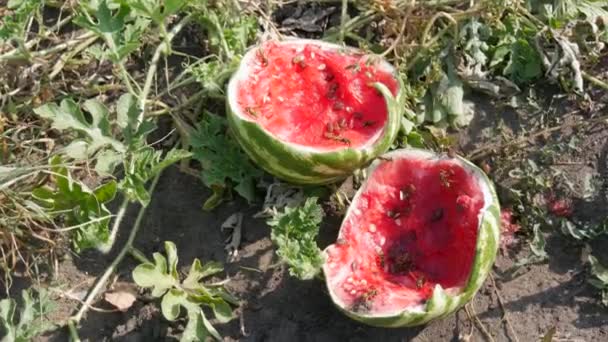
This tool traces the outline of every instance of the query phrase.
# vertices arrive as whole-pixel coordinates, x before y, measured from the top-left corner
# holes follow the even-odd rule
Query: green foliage
[[[198,14],[197,21],[206,31],[209,38],[208,42],[212,51],[210,58],[202,62],[191,65],[189,71],[210,95],[223,95],[224,84],[236,68],[241,57],[254,39],[258,29],[257,17],[246,13],[230,2],[219,2],[212,5],[205,1],[199,1],[192,4]]]
[[[25,30],[30,18],[38,13],[42,4],[42,0],[9,0],[5,7],[13,13],[4,16],[0,20],[0,43],[7,42],[13,40],[20,42],[24,39]]]
[[[43,290],[37,291],[36,295],[33,290],[30,289],[21,291],[21,303],[11,298],[0,300],[0,335],[3,335],[2,341],[11,342],[28,342],[39,335],[54,328],[54,325],[45,319],[45,315],[54,310],[55,306],[49,297],[47,292]]]
[[[536,33],[536,29],[516,15],[509,15],[501,22],[500,26],[493,28],[491,40],[496,41],[489,49],[492,56],[490,60],[489,67],[496,70],[509,78],[514,82],[520,84],[528,83],[539,78],[542,74],[542,63],[539,55],[533,44],[533,40]]]
[[[134,201],[139,201],[142,205],[147,206],[150,200],[150,195],[145,186],[148,181],[167,167],[183,159],[191,157],[191,153],[187,151],[179,149],[172,149],[163,157],[163,152],[155,150],[151,147],[147,146],[133,153],[131,158],[125,161],[125,175],[119,184],[119,188],[129,198]]]
[[[311,279],[318,275],[321,269],[324,259],[322,253],[316,242],[320,224],[324,215],[322,208],[317,202],[317,197],[309,197],[303,205],[296,207],[286,207],[283,212],[278,212],[268,221],[268,225],[272,228],[271,235],[271,239],[277,246],[277,253],[283,262],[288,264],[291,275],[303,280]]]
[[[106,183],[91,191],[86,185],[74,179],[66,167],[61,165],[62,161],[58,156],[52,160],[52,171],[55,178],[55,190],[45,186],[34,189],[31,194],[52,217],[62,216],[68,225],[73,226],[71,233],[73,246],[77,252],[86,249],[99,246],[107,242],[109,237],[108,225],[110,221],[111,213],[104,204],[114,199],[118,184],[113,180]]]
[[[73,20],[74,23],[96,34],[105,40],[106,44],[106,49],[98,46],[91,50],[96,57],[100,59],[108,59],[113,62],[118,63],[122,61],[141,46],[143,34],[150,24],[150,20],[142,16],[134,15],[132,6],[142,2],[142,0],[131,2],[121,1],[91,0],[81,4],[81,10],[79,16]]]
[[[599,262],[595,256],[589,255],[588,259],[591,266],[591,273],[595,278],[589,280],[590,284],[592,285],[601,291],[602,301],[603,305],[608,306],[608,268]]]
[[[210,262],[202,265],[199,259],[194,259],[186,278],[181,282],[177,268],[178,260],[176,246],[168,240],[165,244],[166,257],[157,252],[153,254],[154,262],[147,262],[139,265],[132,272],[133,279],[139,286],[152,289],[152,295],[157,298],[161,298],[161,311],[167,320],[174,321],[180,316],[181,308],[185,308],[188,321],[181,338],[181,342],[198,341],[206,341],[210,336],[221,342],[221,337],[215,328],[211,325],[200,306],[205,306],[210,308],[219,322],[224,323],[229,321],[233,318],[231,305],[237,305],[238,301],[229,294],[223,287],[224,282],[213,284],[204,284],[200,281],[223,271],[222,265],[216,262]]]
[[[446,60],[447,71],[440,71],[440,80],[431,85],[424,99],[425,103],[426,121],[438,126],[443,127],[450,125],[456,127],[462,127],[468,125],[474,114],[465,106],[463,84],[456,72],[453,64],[452,57],[448,57]]]
[[[127,149],[122,143],[114,138],[112,134],[108,110],[103,104],[96,100],[86,100],[82,107],[87,111],[91,118],[90,122],[76,103],[70,99],[64,99],[59,106],[53,102],[34,109],[34,112],[41,117],[52,121],[52,127],[59,130],[72,130],[78,132],[81,136],[70,143],[66,148],[66,154],[71,157],[77,159],[82,159],[91,156],[102,148],[108,146],[113,148],[117,152],[123,152]]]
[[[222,59],[225,57],[229,60],[244,53],[255,36],[258,28],[257,17],[246,13],[234,2],[229,1],[223,2],[215,2],[211,5],[208,0],[193,2],[193,6],[199,14],[198,21],[206,30],[209,36],[209,44]]]
[[[205,117],[199,124],[192,138],[192,145],[193,157],[202,164],[201,177],[205,185],[213,189],[216,197],[222,195],[224,189],[230,184],[234,185],[234,189],[237,193],[250,202],[254,201],[255,193],[255,181],[262,176],[262,172],[253,165],[247,156],[236,142],[226,134],[227,128],[225,119],[210,113],[206,113]],[[211,209],[218,204],[217,198],[212,197],[206,202],[205,209]]]

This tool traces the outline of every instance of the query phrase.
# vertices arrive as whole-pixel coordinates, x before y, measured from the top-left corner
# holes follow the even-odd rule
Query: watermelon
[[[398,132],[404,108],[405,97],[402,84],[392,66],[379,56],[367,55],[360,50],[315,40],[299,39],[268,41],[249,50],[242,59],[238,69],[229,82],[227,92],[227,114],[230,127],[236,139],[251,158],[269,173],[288,182],[303,184],[325,184],[344,178],[389,149]]]
[[[325,249],[323,270],[331,298],[337,307],[353,319],[375,326],[398,327],[419,325],[446,316],[462,306],[474,296],[491,270],[499,244],[500,226],[500,207],[492,184],[480,169],[464,159],[417,149],[406,149],[390,152],[377,160],[369,167],[367,179],[355,196],[342,224],[337,241]]]

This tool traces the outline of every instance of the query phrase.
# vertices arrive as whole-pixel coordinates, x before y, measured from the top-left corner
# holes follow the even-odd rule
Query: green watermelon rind
[[[324,265],[324,273],[331,299],[342,312],[353,319],[369,325],[381,327],[408,327],[420,325],[446,317],[460,308],[470,301],[481,287],[489,274],[494,263],[499,244],[500,234],[500,205],[493,184],[482,170],[464,158],[456,157],[464,167],[477,176],[484,192],[484,197],[486,204],[480,211],[481,218],[479,228],[475,256],[470,275],[466,285],[456,294],[450,294],[439,285],[434,288],[433,294],[422,308],[406,309],[400,312],[383,315],[366,315],[352,311],[341,304],[339,299],[331,287],[328,280],[326,265]],[[398,150],[388,153],[384,156],[388,158],[397,155],[402,156],[409,153],[424,153],[430,157],[441,158],[438,154],[429,151],[411,148]],[[367,170],[368,178],[381,161],[375,161]],[[360,188],[352,201],[354,204],[365,188],[365,185]],[[350,211],[355,206],[351,205],[345,216],[345,220],[349,217]]]
[[[404,113],[405,105],[405,94],[403,82],[396,74],[394,68],[382,59],[382,66],[392,71],[399,84],[398,96],[393,96],[390,90],[382,83],[374,83],[375,88],[381,92],[387,104],[388,118],[384,128],[373,142],[358,148],[352,148],[348,147],[330,151],[320,151],[312,148],[283,141],[269,133],[265,129],[242,113],[237,102],[237,83],[247,71],[247,60],[255,57],[256,46],[245,55],[238,70],[232,77],[228,86],[226,106],[229,126],[234,136],[246,153],[262,168],[271,174],[287,182],[301,184],[327,184],[346,178],[355,170],[364,167],[376,157],[389,149],[399,132],[401,119]],[[292,39],[288,43],[315,44],[328,48],[339,50],[344,46],[314,40],[300,39]]]

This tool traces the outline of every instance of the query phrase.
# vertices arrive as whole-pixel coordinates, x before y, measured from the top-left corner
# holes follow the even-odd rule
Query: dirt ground
[[[201,204],[211,194],[197,178],[180,172],[177,168],[170,168],[162,176],[136,241],[136,247],[147,255],[162,250],[162,242],[168,239],[177,243],[182,271],[186,271],[193,258],[225,262],[226,276],[230,278],[228,288],[243,303],[235,311],[236,318],[228,324],[215,324],[227,341],[456,341],[473,331],[470,341],[483,341],[484,337],[462,310],[447,318],[419,328],[387,329],[369,327],[351,320],[339,312],[330,301],[324,283],[319,280],[304,282],[290,277],[285,268],[278,263],[269,237],[270,232],[263,220],[251,218],[259,209],[238,200],[224,204],[212,212],[201,211]],[[521,244],[498,256],[493,274],[496,288],[489,279],[472,302],[472,308],[495,341],[539,341],[551,328],[556,327],[555,341],[608,341],[608,311],[599,303],[597,291],[588,284],[583,244],[556,232],[548,234],[547,247],[549,258],[547,263],[523,267],[514,275],[507,272],[526,250]],[[106,313],[91,311],[83,321],[79,332],[82,339],[88,341],[174,341],[184,322],[168,322],[162,318],[156,301],[141,291],[137,302],[126,312]],[[61,289],[82,298],[86,290],[112,259],[112,253],[106,256],[93,252],[65,258],[60,267],[60,278],[53,282]],[[478,146],[485,138],[480,132],[494,124],[498,117],[511,118],[511,126],[517,132],[523,120],[516,113],[497,108],[484,98],[478,101],[476,118],[468,130],[460,132],[462,145],[466,151]],[[581,144],[586,147],[580,156],[585,162],[573,173],[606,173],[607,127],[601,126],[590,131]],[[228,233],[220,230],[221,223],[229,216],[239,210],[245,214],[241,247],[235,261],[229,263],[225,243]],[[328,245],[337,235],[341,217],[330,216],[325,219],[319,241],[322,246]],[[590,202],[575,204],[588,216],[598,216],[608,200],[604,189]],[[130,273],[136,262],[128,257],[120,267],[114,287],[133,282]],[[64,298],[53,318],[59,320],[67,318],[76,307],[77,301]],[[606,237],[593,240],[592,249],[601,260],[608,261],[608,250],[600,248],[608,243]],[[39,341],[67,341],[67,331],[60,330],[41,337]],[[131,207],[130,218],[124,224],[125,228],[133,221],[136,209]],[[554,140],[566,139],[568,131],[555,134]],[[99,308],[112,309],[100,299],[95,305]],[[116,248],[120,247],[128,230],[124,229]],[[561,108],[556,115],[567,115],[568,110]],[[509,323],[517,336],[510,331]]]

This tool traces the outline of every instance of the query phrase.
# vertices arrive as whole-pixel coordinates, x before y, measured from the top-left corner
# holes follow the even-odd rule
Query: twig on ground
[[[494,339],[485,326],[478,317],[476,312],[474,308],[473,301],[471,301],[471,302],[465,305],[465,312],[466,312],[469,319],[474,322],[476,326],[481,332],[484,336],[486,340],[491,342],[495,342],[495,340]]]
[[[147,207],[141,207],[134,224],[128,237],[127,241],[116,257],[108,267],[99,279],[84,301],[83,305],[77,313],[69,319],[68,324],[70,330],[78,324],[92,303],[100,292],[104,288],[107,281],[115,271],[130,249],[134,241],[136,235],[141,225]],[[161,173],[158,173],[152,181],[148,191],[151,195],[159,180]]]
[[[466,155],[469,160],[476,161],[482,159],[498,151],[511,147],[517,147],[529,143],[530,140],[560,130],[571,127],[576,127],[580,125],[587,125],[599,123],[608,120],[607,116],[603,116],[587,120],[577,120],[570,122],[565,122],[560,125],[546,128],[529,135],[516,139],[505,142],[501,142],[491,143],[483,146],[470,152]],[[580,112],[580,110],[576,110],[568,114],[571,115]]]
[[[512,334],[513,339],[515,342],[519,342],[519,340],[518,336],[509,319],[508,311],[506,309],[504,305],[504,302],[500,293],[496,285],[495,278],[494,280],[493,274],[490,273],[489,278],[491,282],[494,289],[494,293],[496,294],[498,301],[500,307],[503,312],[503,320],[504,320],[509,332]]]

